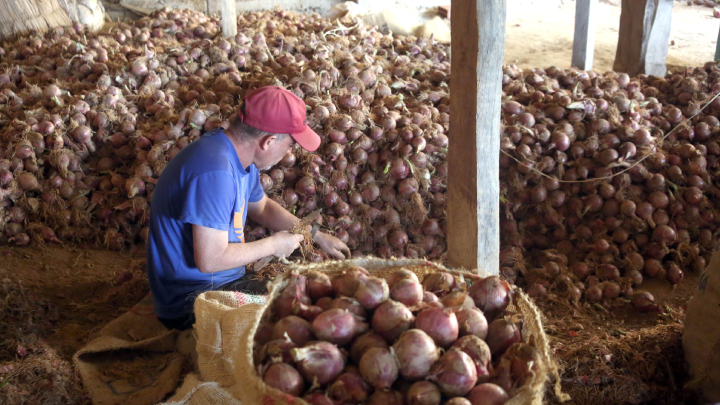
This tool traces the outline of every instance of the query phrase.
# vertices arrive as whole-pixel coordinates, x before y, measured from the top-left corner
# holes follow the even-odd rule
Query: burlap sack
[[[178,384],[185,357],[176,351],[176,341],[179,335],[178,331],[169,331],[159,322],[154,314],[151,295],[148,295],[130,310],[101,329],[98,336],[73,356],[73,361],[94,404],[107,405],[132,404],[136,405],[155,404],[174,391]]]
[[[219,332],[224,339],[218,339],[215,347],[222,347],[223,354],[230,358],[223,362],[224,373],[220,373],[225,383],[234,377],[234,384],[225,388],[244,404],[261,405],[308,405],[305,401],[266,386],[257,372],[253,360],[254,335],[263,318],[271,316],[272,303],[289,281],[289,274],[279,278],[271,285],[267,303],[262,307],[229,309],[223,314]],[[538,350],[537,373],[515,392],[514,397],[507,403],[511,405],[529,404],[538,405],[542,404],[546,384],[552,374],[555,378],[555,392],[562,401],[569,398],[560,391],[560,381],[555,362],[551,359],[548,339],[543,330],[540,312],[521,290],[516,289],[515,297],[510,307],[523,317],[523,341],[533,343]],[[428,274],[439,271],[446,271],[458,275],[463,275],[469,284],[478,278],[477,273],[449,270],[440,265],[422,260],[355,259],[345,261],[327,262],[296,267],[293,269],[302,273],[312,270],[317,270],[332,274],[338,273],[349,267],[361,266],[369,270],[374,276],[384,278],[399,268],[409,269],[416,273],[421,280]],[[232,339],[232,347],[227,346],[228,339]],[[211,353],[219,354],[218,350]]]
[[[688,302],[686,316],[684,324],[683,345],[686,359],[690,366],[690,371],[695,379],[688,384],[688,388],[699,389],[710,403],[720,402],[720,251],[716,251],[701,277],[693,298]]]

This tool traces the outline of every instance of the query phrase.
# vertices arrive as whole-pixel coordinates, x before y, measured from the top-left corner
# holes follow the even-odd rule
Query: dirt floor
[[[563,0],[508,0],[505,60],[522,68],[547,67],[554,65],[561,68],[569,68],[571,63],[574,28],[575,1]],[[667,62],[668,66],[702,66],[705,62],[713,60],[720,26],[720,19],[713,18],[713,9],[698,5],[688,6],[686,1],[674,2],[670,40]],[[599,0],[596,17],[597,23],[593,71],[611,71],[617,46],[620,15],[620,0]]]
[[[73,354],[92,338],[94,333],[111,320],[125,312],[149,292],[144,274],[144,250],[134,249],[119,253],[85,247],[55,246],[12,248],[0,245],[0,404],[90,404],[70,361]]]

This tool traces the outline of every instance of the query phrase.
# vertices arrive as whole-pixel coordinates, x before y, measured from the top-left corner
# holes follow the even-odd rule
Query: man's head
[[[320,138],[307,124],[305,103],[291,92],[276,86],[267,86],[252,91],[246,95],[239,112],[231,121],[230,130],[244,142],[249,142],[257,147],[253,163],[260,169],[266,169],[280,161],[290,149],[295,142],[308,151],[314,151],[319,147]]]

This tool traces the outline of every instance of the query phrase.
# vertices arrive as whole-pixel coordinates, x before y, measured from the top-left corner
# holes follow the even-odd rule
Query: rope
[[[551,176],[540,171],[532,167],[526,165],[530,170],[535,172],[543,177],[563,183],[581,183],[594,182],[600,180],[604,180],[611,179],[630,170],[641,163],[646,159],[652,155],[649,153],[630,166],[612,175],[582,180],[561,180],[554,176]],[[707,101],[703,106],[696,114],[689,118],[687,118],[682,121],[666,134],[657,142],[652,147],[653,152],[657,148],[657,144],[662,142],[671,134],[680,128],[684,128],[684,124],[696,117],[713,101],[720,96],[720,92]],[[514,160],[520,164],[526,164],[504,150],[499,151]]]

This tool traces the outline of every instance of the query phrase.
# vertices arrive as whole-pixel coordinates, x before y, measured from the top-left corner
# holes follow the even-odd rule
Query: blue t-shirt
[[[228,232],[229,243],[244,243],[243,229],[246,220],[248,203],[260,201],[264,195],[257,168],[251,164],[247,171],[242,165],[232,144],[226,135],[220,129],[210,132],[186,147],[171,160],[162,173],[156,185],[152,199],[147,257],[149,282],[154,300],[155,313],[162,318],[177,318],[192,312],[195,297],[202,292],[215,289],[244,275],[244,266],[214,273],[201,273],[194,261],[192,224]]]

